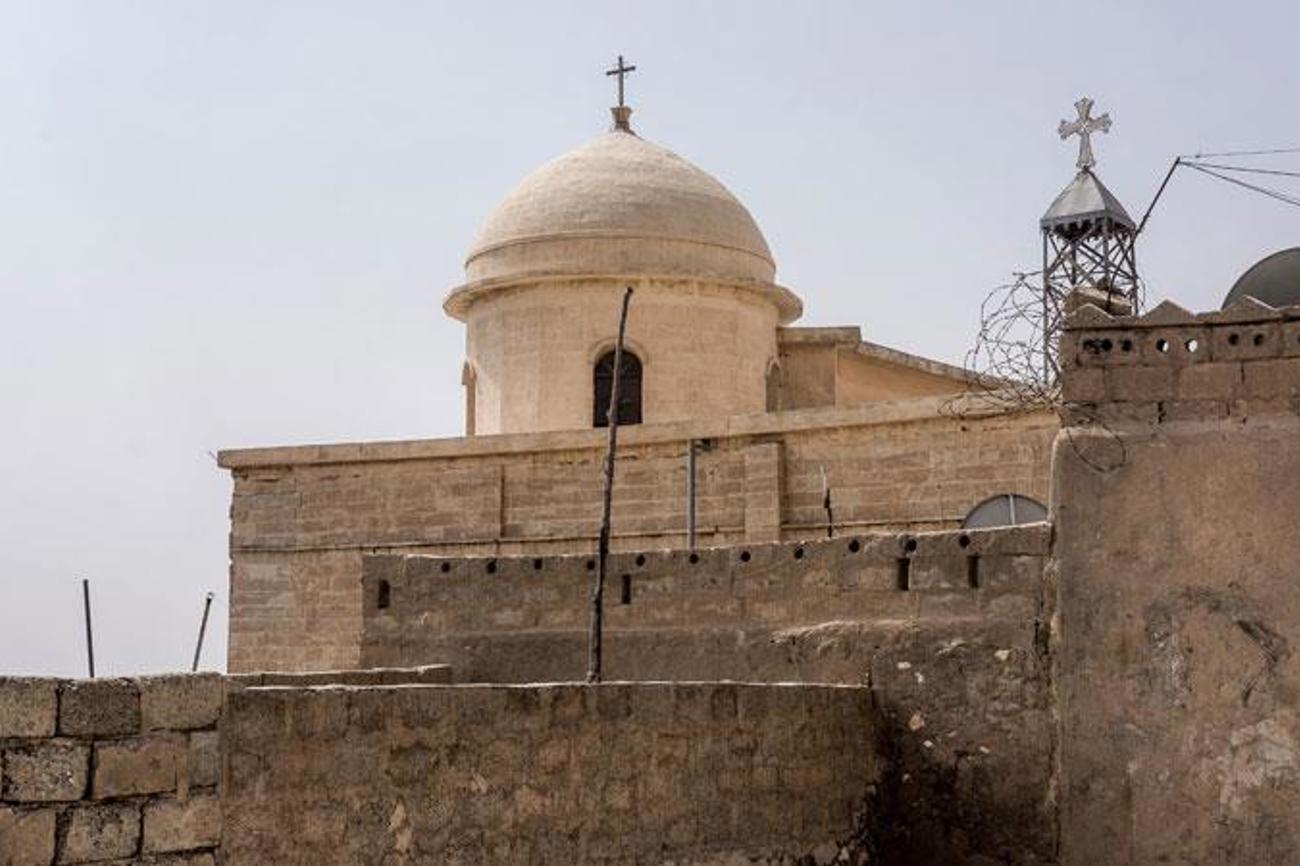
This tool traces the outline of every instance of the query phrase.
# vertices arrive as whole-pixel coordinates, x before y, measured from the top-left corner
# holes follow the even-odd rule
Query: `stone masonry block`
[[[1273,360],[1251,361],[1244,364],[1244,384],[1246,395],[1255,398],[1285,398],[1300,393],[1300,360],[1287,359],[1283,360]]]
[[[140,807],[138,803],[125,802],[74,806],[67,813],[60,852],[60,863],[84,863],[131,856],[137,852],[140,838]]]
[[[171,800],[159,800],[148,803],[144,810],[144,831],[143,850],[147,853],[180,851],[218,845],[221,834],[221,801],[214,795],[195,796],[187,801]]]
[[[38,741],[5,750],[4,757],[3,799],[7,801],[46,802],[72,801],[82,798],[86,792],[90,750],[88,745],[65,740]]]
[[[1178,399],[1211,399],[1226,400],[1237,396],[1240,390],[1242,379],[1241,363],[1228,361],[1194,365],[1181,369],[1178,373],[1176,392]]]
[[[223,676],[215,673],[204,673],[146,677],[139,680],[141,722],[144,730],[169,729],[190,729],[210,727],[215,724],[219,716],[224,695]]]
[[[189,734],[188,755],[188,779],[191,786],[206,787],[218,784],[220,772],[220,745],[219,734],[215,731],[202,731]]]
[[[23,810],[0,807],[0,863],[4,866],[47,866],[53,861],[55,846],[56,810],[51,808]]]
[[[99,799],[175,791],[178,781],[178,771],[184,758],[187,744],[183,735],[159,735],[144,738],[96,743],[94,747],[94,770],[92,784],[92,798]]]
[[[1063,379],[1063,399],[1070,402],[1099,402],[1105,399],[1105,385],[1103,369],[1094,367],[1088,368],[1074,368],[1064,374]]]
[[[1109,368],[1105,371],[1108,395],[1111,400],[1118,401],[1143,402],[1168,399],[1173,394],[1173,370],[1166,367],[1133,366]]]
[[[109,736],[134,734],[140,730],[140,700],[137,683],[126,679],[96,679],[92,680],[75,680],[64,683],[61,694],[59,730],[62,734],[76,736]]]
[[[48,737],[54,735],[57,715],[57,682],[51,679],[16,677],[0,677],[0,738],[33,737]]]

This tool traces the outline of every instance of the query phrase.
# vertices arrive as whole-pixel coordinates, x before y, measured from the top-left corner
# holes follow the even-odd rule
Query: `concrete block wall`
[[[220,843],[221,808],[217,793],[220,763],[217,726],[224,693],[223,678],[215,673],[126,679],[62,680],[43,678],[0,678],[0,863],[22,866],[29,864],[112,862],[188,866],[212,866]]]
[[[232,471],[230,671],[355,668],[360,652],[361,598],[357,581],[364,553],[418,552],[435,554],[542,555],[593,550],[600,512],[604,437],[598,430],[547,434],[222,452],[221,462]],[[1058,423],[1048,412],[1011,416],[975,411],[960,419],[944,412],[946,398],[767,414],[694,423],[651,425],[624,430],[614,501],[614,550],[684,548],[686,532],[686,448],[691,439],[707,439],[713,446],[698,459],[699,543],[710,546],[824,536],[823,477],[830,481],[839,531],[952,528],[977,503],[993,493],[1017,492],[1046,500],[1050,444]]]
[[[227,866],[278,864],[481,863],[859,863],[866,862],[871,790],[880,777],[872,702],[866,688],[720,683],[607,683],[515,686],[293,689],[265,688],[232,693],[224,722],[228,746],[225,774],[227,829],[221,857]]]
[[[1052,484],[1059,623],[1054,679],[1060,721],[1059,782],[1062,864],[1300,863],[1300,656],[1294,650],[1300,622],[1300,308],[1273,309],[1248,299],[1222,311],[1195,316],[1167,303],[1139,318],[1111,318],[1088,308],[1070,320],[1064,381],[1068,424],[1056,441]]]
[[[1074,315],[1062,340],[1063,384],[1068,422],[1125,421],[1161,424],[1190,420],[1245,419],[1265,414],[1300,413],[1300,307],[1274,309],[1247,297],[1225,310],[1195,315],[1167,301],[1141,317],[1111,317],[1091,306]]]

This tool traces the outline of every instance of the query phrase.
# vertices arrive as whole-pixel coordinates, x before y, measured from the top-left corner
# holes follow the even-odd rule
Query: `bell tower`
[[[1054,383],[1060,375],[1056,344],[1066,315],[1084,303],[1094,304],[1114,316],[1138,313],[1140,291],[1135,257],[1136,223],[1094,172],[1095,160],[1090,135],[1110,130],[1111,122],[1108,114],[1092,117],[1093,100],[1084,96],[1075,103],[1077,120],[1060,122],[1058,133],[1062,139],[1079,136],[1078,174],[1054,200],[1040,221],[1043,251],[1042,285],[1044,357],[1043,380]]]

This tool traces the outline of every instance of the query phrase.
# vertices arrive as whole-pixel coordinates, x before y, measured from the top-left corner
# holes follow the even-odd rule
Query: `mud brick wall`
[[[126,679],[66,680],[0,677],[0,864],[75,864],[106,861],[179,866],[213,866],[221,835],[221,808],[217,793],[220,765],[217,725],[224,694],[223,678],[215,673]]]
[[[1090,405],[1069,407],[1071,422],[1056,443],[1053,480],[1061,646],[1056,654],[1060,720],[1060,783],[1062,863],[1300,863],[1300,653],[1300,415],[1300,308],[1274,310],[1248,300],[1216,313],[1195,316],[1165,304],[1141,318],[1109,318],[1094,310],[1074,317],[1067,338],[1076,362],[1066,369],[1065,393]]]
[[[379,552],[417,552],[448,555],[543,555],[593,550],[599,521],[604,435],[595,431],[223,452],[220,461],[233,472],[229,670],[311,670],[356,667],[360,653],[361,601],[358,582],[363,554]],[[823,473],[833,489],[835,515],[840,531],[955,528],[970,508],[989,495],[1016,491],[1046,501],[1050,444],[1058,423],[1051,414],[993,415],[978,408],[962,419],[945,412],[945,398],[630,428],[623,432],[614,502],[614,550],[684,548],[686,536],[686,443],[707,439],[698,467],[698,527],[701,546],[824,537]]]
[[[265,688],[232,693],[223,723],[228,751],[224,767],[227,825],[222,857],[227,866],[279,864],[747,862],[785,863],[824,862],[860,855],[870,791],[879,774],[870,695],[864,688],[721,683],[580,685],[299,689]]]
[[[959,863],[978,855],[1009,863],[1051,862],[1055,846],[1055,807],[1051,799],[1053,725],[1048,641],[1052,594],[1046,573],[1052,529],[1044,524],[1010,529],[857,535],[806,543],[740,545],[719,549],[613,554],[606,589],[605,674],[614,680],[727,679],[750,681],[868,684],[881,714],[881,746],[890,759],[883,778],[879,843],[893,865]],[[586,668],[588,595],[595,563],[590,556],[526,557],[439,557],[387,555],[365,559],[364,663],[402,665],[438,661],[451,662],[460,681],[539,682],[581,678]]]

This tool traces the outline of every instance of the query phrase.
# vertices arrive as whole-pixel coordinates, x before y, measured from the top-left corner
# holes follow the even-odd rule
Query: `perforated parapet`
[[[1061,339],[1062,381],[1067,423],[1086,423],[1090,421],[1163,423],[1300,413],[1300,307],[1273,308],[1247,297],[1220,311],[1195,315],[1167,301],[1140,317],[1112,317],[1090,304],[1072,314]]]
[[[857,681],[862,670],[819,665],[794,671],[784,650],[772,651],[784,636],[833,624],[867,626],[881,622],[957,619],[1029,622],[1037,615],[1051,528],[1046,523],[1012,528],[911,534],[884,533],[806,542],[612,554],[608,561],[604,605],[612,676],[629,679],[704,678],[782,679],[797,676],[824,681]],[[574,678],[584,673],[590,593],[597,564],[594,556],[458,557],[379,555],[364,559],[363,665],[449,662],[467,680],[509,682]]]

